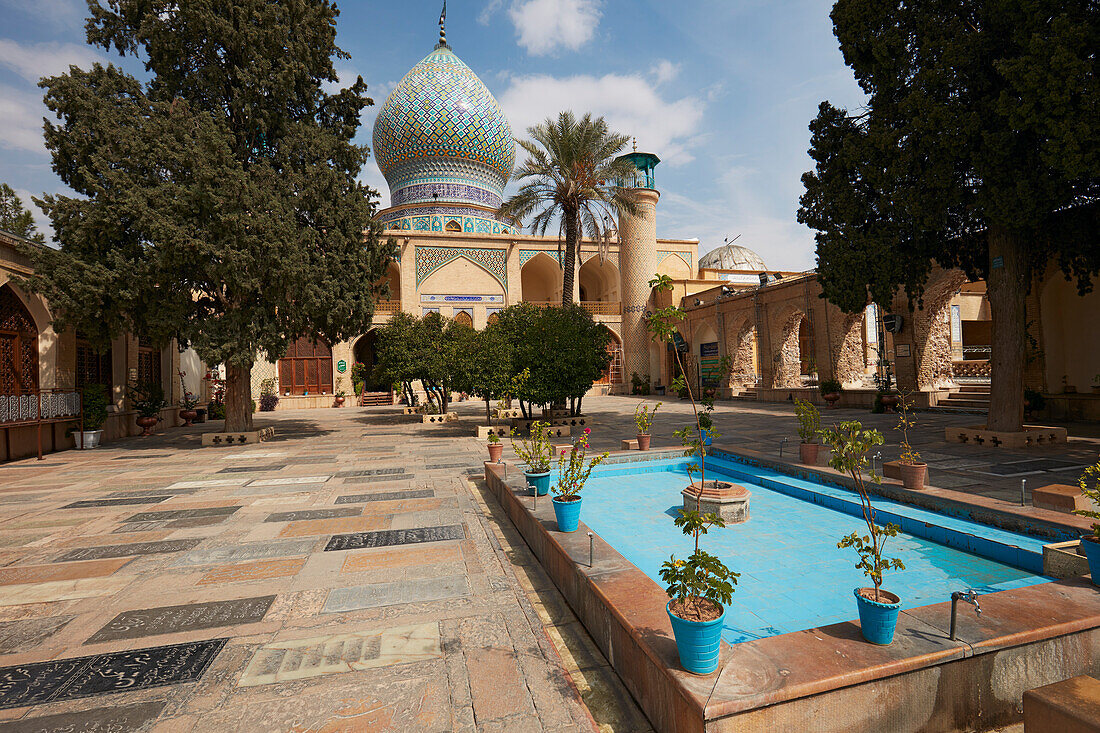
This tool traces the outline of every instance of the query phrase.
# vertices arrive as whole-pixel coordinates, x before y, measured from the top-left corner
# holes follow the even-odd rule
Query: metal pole
[[[587,534],[590,541],[590,556],[588,564],[590,568],[593,566],[594,552],[594,537],[593,533],[589,531]]]
[[[42,450],[41,427],[41,392],[36,390],[35,398],[36,400],[36,423],[37,445],[37,460],[43,460]]]
[[[781,441],[779,453],[779,457],[782,458],[783,456],[783,451],[785,446],[789,439],[788,437],[784,437]]]
[[[1026,485],[1027,479],[1021,479],[1021,486],[1020,505],[1025,507],[1026,499]]]

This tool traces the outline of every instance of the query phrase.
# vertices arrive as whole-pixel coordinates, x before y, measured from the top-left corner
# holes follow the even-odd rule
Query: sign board
[[[347,368],[347,362],[344,360],[338,360],[336,367],[338,372],[342,374],[346,372]]]
[[[896,357],[910,357],[911,353],[910,344],[900,343],[896,345]]]
[[[420,299],[422,303],[492,303],[503,304],[504,300],[504,295],[485,295],[463,294],[422,294]]]
[[[700,369],[702,385],[705,388],[710,388],[717,387],[720,368],[719,361],[719,345],[716,341],[700,344]]]
[[[992,258],[992,269],[1000,269],[1004,267],[1004,261],[1002,256],[996,256]]]

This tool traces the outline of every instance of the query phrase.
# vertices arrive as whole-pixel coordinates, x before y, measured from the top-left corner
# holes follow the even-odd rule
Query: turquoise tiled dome
[[[409,71],[390,95],[376,118],[373,135],[374,153],[379,167],[390,186],[393,207],[409,204],[461,204],[497,208],[515,161],[515,147],[511,127],[499,104],[475,73],[445,45],[440,45]]]

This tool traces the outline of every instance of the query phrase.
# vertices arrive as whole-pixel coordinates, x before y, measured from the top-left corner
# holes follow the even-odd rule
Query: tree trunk
[[[566,208],[563,213],[565,221],[565,249],[563,261],[563,280],[562,305],[567,306],[573,303],[573,295],[575,275],[575,264],[577,257],[577,250],[579,246],[579,212]]]
[[[1026,323],[1025,300],[1028,282],[1028,267],[1025,236],[1021,233],[996,226],[989,228],[988,243],[990,263],[987,281],[987,296],[990,302],[992,323],[991,392],[987,428],[996,431],[1017,432],[1023,430],[1024,402],[1025,337]]]
[[[491,419],[490,398],[486,396],[485,400],[486,418],[486,426],[491,425]]]
[[[225,407],[226,411],[225,432],[253,432],[253,423],[251,403],[251,364],[245,365],[236,365],[230,362],[226,364],[226,378]]]

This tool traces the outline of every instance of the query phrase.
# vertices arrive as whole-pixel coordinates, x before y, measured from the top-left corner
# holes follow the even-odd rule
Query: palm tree
[[[618,213],[637,213],[637,205],[630,189],[617,185],[617,181],[625,181],[637,171],[634,164],[618,157],[629,141],[628,136],[610,132],[603,117],[594,118],[588,112],[578,120],[571,111],[561,112],[556,123],[551,117],[527,130],[533,140],[516,140],[529,156],[515,173],[516,180],[526,180],[515,195],[501,205],[497,216],[518,225],[532,213],[531,232],[544,235],[553,221],[559,221],[559,253],[564,238],[562,305],[572,304],[575,266],[579,259],[581,238],[585,235],[606,245]]]

